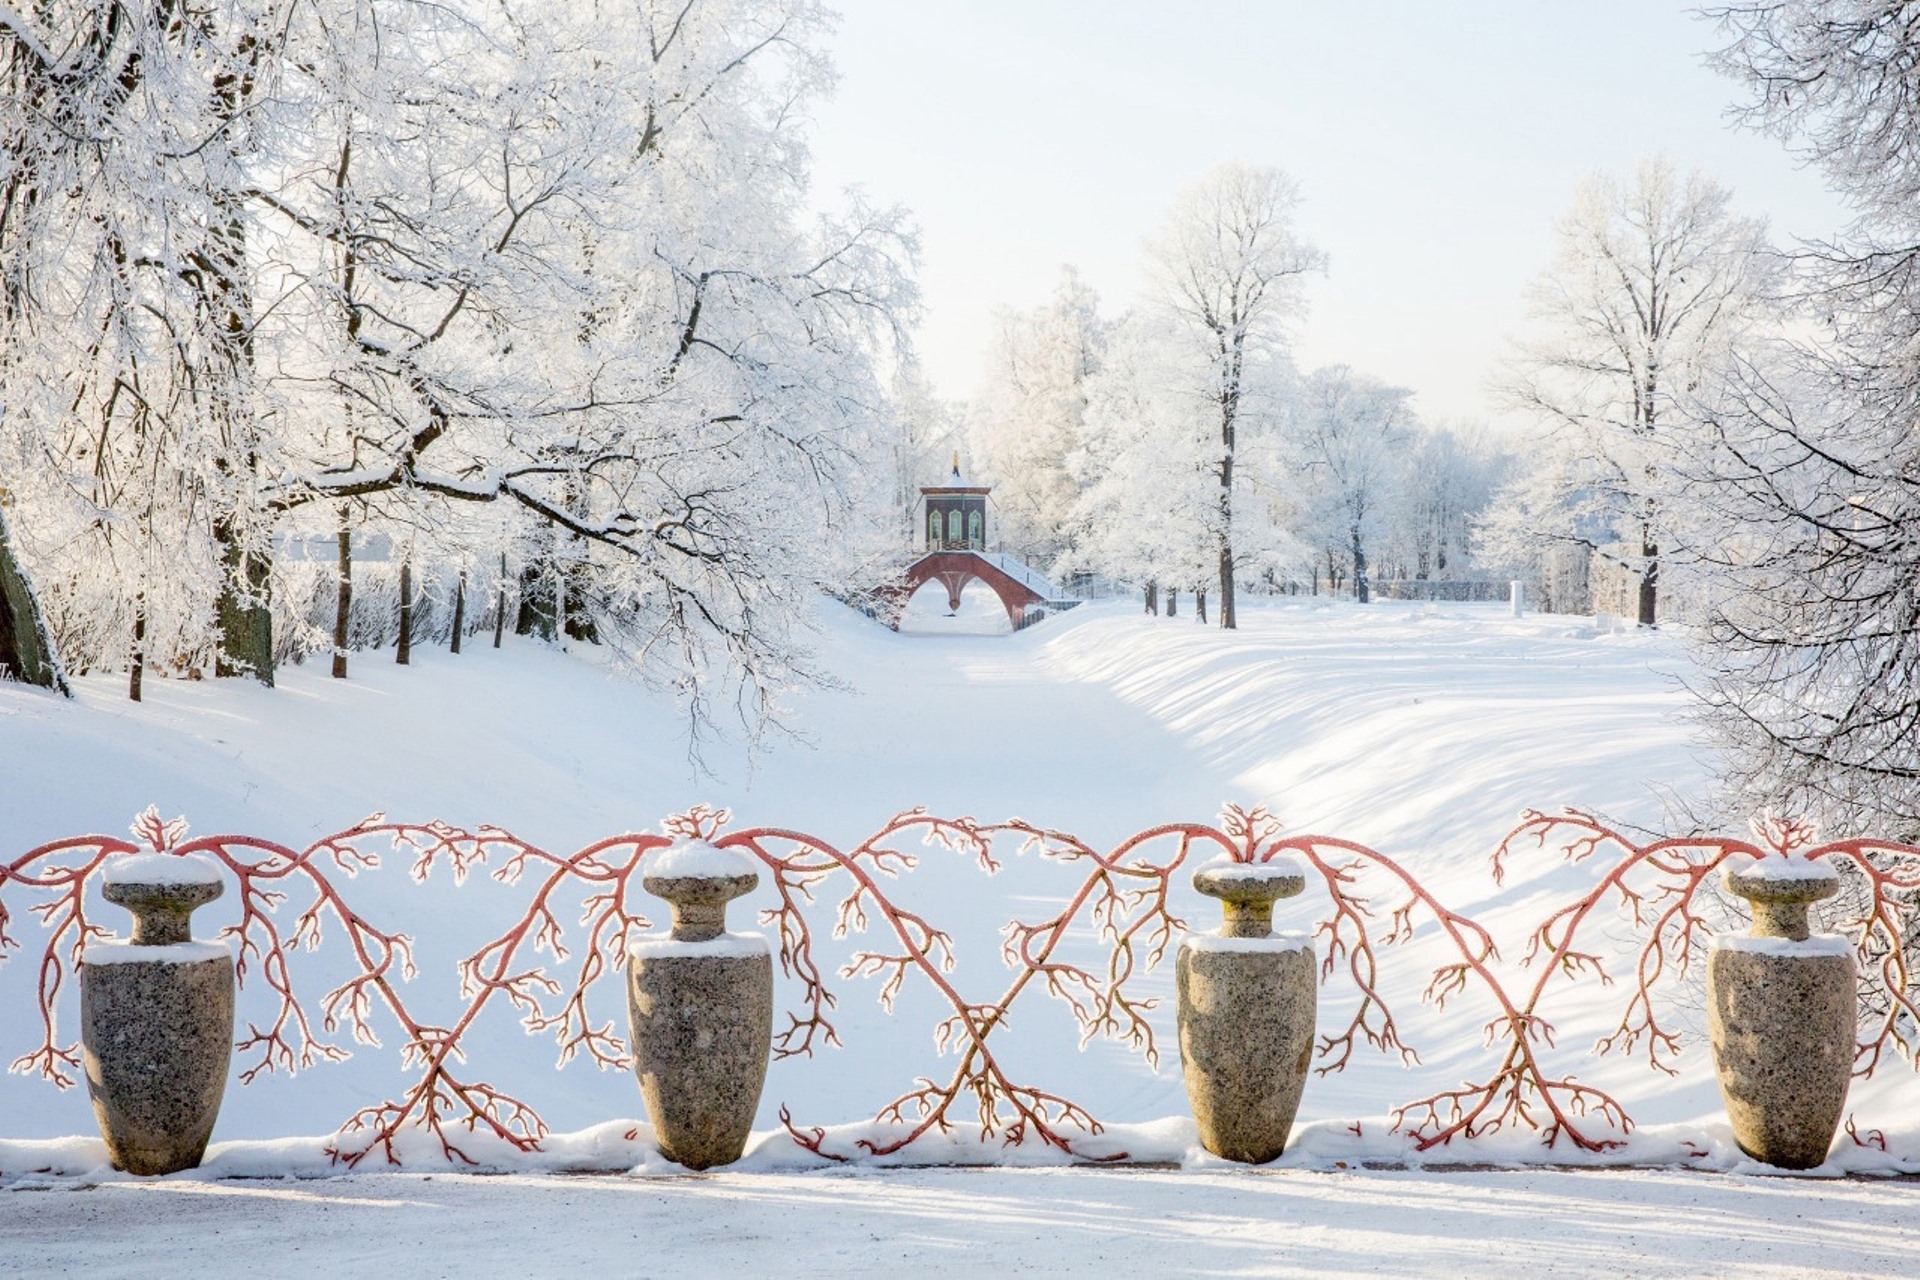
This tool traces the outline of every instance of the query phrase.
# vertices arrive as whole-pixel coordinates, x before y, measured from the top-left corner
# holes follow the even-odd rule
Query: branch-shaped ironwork
[[[840,978],[872,977],[886,1009],[909,981],[926,987],[943,1007],[933,1041],[954,1066],[942,1081],[923,1078],[876,1113],[890,1135],[860,1139],[855,1150],[882,1157],[963,1124],[1011,1146],[1029,1142],[1090,1159],[1124,1158],[1083,1144],[1103,1126],[1086,1108],[1052,1089],[1013,1077],[996,1040],[1027,991],[1041,990],[1070,1013],[1084,1046],[1097,1037],[1123,1043],[1157,1067],[1156,1000],[1138,989],[1187,929],[1175,908],[1176,874],[1214,857],[1254,863],[1288,855],[1311,867],[1328,891],[1320,980],[1351,980],[1360,998],[1349,1021],[1317,1044],[1321,1073],[1342,1071],[1362,1045],[1415,1063],[1389,1003],[1382,951],[1413,939],[1418,921],[1431,918],[1454,955],[1429,973],[1421,999],[1437,1005],[1482,988],[1499,1011],[1487,1030],[1505,1056],[1489,1082],[1435,1095],[1397,1110],[1423,1147],[1515,1122],[1597,1146],[1573,1121],[1596,1108],[1624,1126],[1617,1102],[1570,1079],[1547,1080],[1534,1054],[1553,1034],[1538,1010],[1551,973],[1606,973],[1597,953],[1578,950],[1575,936],[1594,908],[1614,894],[1652,931],[1635,970],[1643,997],[1673,967],[1684,967],[1703,924],[1688,904],[1715,862],[1688,855],[1700,842],[1659,842],[1626,860],[1680,883],[1649,892],[1615,874],[1536,930],[1529,953],[1545,970],[1524,1003],[1512,1002],[1490,967],[1498,955],[1488,931],[1444,904],[1394,860],[1353,840],[1285,833],[1265,810],[1228,808],[1216,825],[1174,822],[1139,832],[1105,852],[1069,833],[1015,819],[989,824],[908,810],[846,850],[803,832],[769,826],[725,833],[726,812],[701,807],[666,820],[660,833],[620,835],[557,855],[498,828],[388,822],[379,814],[298,850],[251,836],[185,837],[184,824],[142,814],[134,833],[151,849],[211,856],[237,884],[240,919],[220,935],[235,945],[239,979],[264,983],[271,1011],[247,1023],[239,1042],[242,1082],[340,1059],[397,1028],[401,1061],[413,1078],[400,1097],[355,1112],[328,1146],[334,1158],[352,1167],[376,1151],[397,1164],[407,1130],[431,1133],[447,1160],[474,1163],[458,1132],[485,1134],[521,1151],[537,1149],[547,1127],[531,1105],[466,1072],[461,1042],[489,1006],[512,1008],[528,1033],[554,1037],[560,1066],[582,1057],[602,1069],[626,1070],[630,1048],[613,1020],[592,1016],[591,994],[621,967],[635,934],[649,925],[633,904],[645,857],[675,841],[703,840],[750,855],[765,867],[774,902],[760,916],[777,934],[779,966],[798,991],[773,1039],[775,1057],[805,1056],[841,1042],[809,914],[830,907],[834,937],[872,936],[839,969]],[[403,993],[415,971],[412,939],[355,911],[342,888],[391,857],[422,883],[443,869],[459,884],[482,871],[491,882],[528,889],[519,918],[457,965],[464,1008],[443,1023],[418,1017]],[[895,897],[898,880],[920,864],[919,845],[956,853],[987,876],[1002,870],[1001,846],[1081,873],[1057,909],[1003,926],[998,952],[1010,976],[991,999],[970,998],[955,981],[956,942],[946,929]],[[12,946],[5,890],[19,887],[47,897],[31,907],[48,929],[39,980],[42,1044],[14,1064],[70,1086],[79,1059],[57,1036],[56,1000],[85,943],[105,932],[86,918],[86,885],[108,859],[140,846],[98,835],[48,844],[0,867],[0,952]],[[1898,847],[1855,843],[1822,847],[1865,866],[1873,890],[1859,924],[1889,975],[1906,974],[1898,895],[1914,887],[1913,871],[1881,867]],[[1647,997],[1631,1003],[1609,1045],[1663,1060],[1675,1044]],[[300,998],[296,957],[326,943],[344,948],[352,971],[313,1003]],[[1614,837],[1588,819],[1533,820],[1570,824],[1573,856],[1587,856]],[[1875,1043],[1911,1043],[1914,1007],[1904,994]],[[781,1117],[800,1146],[838,1160],[826,1129],[798,1127],[783,1106]],[[1076,960],[1067,944],[1091,935],[1099,959]],[[1376,915],[1374,881],[1392,895]],[[1498,872],[1520,832],[1495,857]]]
[[[1522,963],[1538,969],[1524,1001],[1487,1029],[1489,1038],[1506,1042],[1501,1066],[1491,1078],[1421,1102],[1433,1131],[1427,1143],[1489,1131],[1511,1122],[1540,1128],[1549,1147],[1564,1136],[1585,1150],[1619,1146],[1621,1139],[1590,1132],[1577,1122],[1593,1114],[1621,1136],[1631,1131],[1633,1121],[1617,1098],[1568,1076],[1550,1077],[1540,1066],[1538,1050],[1554,1048],[1554,1028],[1541,1011],[1555,979],[1597,978],[1604,987],[1614,984],[1602,953],[1581,942],[1581,931],[1609,904],[1637,930],[1632,981],[1616,1024],[1594,1044],[1597,1053],[1642,1053],[1651,1068],[1671,1075],[1682,1042],[1677,1028],[1662,1020],[1656,995],[1663,986],[1686,975],[1714,931],[1699,907],[1700,888],[1732,858],[1845,859],[1866,883],[1863,909],[1843,926],[1853,935],[1862,970],[1884,995],[1886,1015],[1860,1042],[1857,1072],[1869,1074],[1890,1042],[1911,1058],[1917,1009],[1908,985],[1906,917],[1896,896],[1920,886],[1920,849],[1882,841],[1852,840],[1818,843],[1810,825],[1792,819],[1765,819],[1755,825],[1757,842],[1725,837],[1674,837],[1639,843],[1593,814],[1570,809],[1556,816],[1529,810],[1493,853],[1493,874],[1501,881],[1512,858],[1529,849],[1557,847],[1566,860],[1579,863],[1611,850],[1616,859],[1588,890],[1556,910],[1532,931]],[[1537,1105],[1548,1115],[1543,1126],[1532,1112]]]
[[[1323,1072],[1344,1068],[1357,1038],[1411,1060],[1379,985],[1378,948],[1409,939],[1417,909],[1430,913],[1462,956],[1431,974],[1424,996],[1441,1005],[1477,978],[1505,1008],[1505,996],[1487,965],[1496,952],[1491,938],[1478,924],[1444,906],[1392,860],[1360,844],[1317,836],[1280,837],[1278,825],[1262,810],[1227,809],[1219,826],[1169,823],[1135,834],[1105,853],[1068,833],[1016,820],[993,824],[935,819],[918,810],[900,815],[849,853],[792,831],[742,833],[728,838],[760,856],[790,888],[766,918],[789,937],[793,905],[836,869],[846,870],[854,885],[840,904],[837,933],[866,929],[871,907],[899,946],[856,953],[841,976],[879,976],[885,1006],[911,974],[922,977],[951,1011],[935,1028],[936,1049],[957,1058],[945,1081],[923,1078],[874,1117],[898,1131],[887,1140],[860,1139],[855,1146],[872,1155],[892,1155],[931,1132],[949,1132],[962,1099],[971,1099],[979,1137],[1017,1144],[1031,1137],[1064,1152],[1101,1160],[1125,1157],[1087,1152],[1076,1135],[1099,1134],[1103,1125],[1085,1109],[1058,1094],[1010,1079],[989,1038],[1009,1021],[1014,1003],[1035,984],[1071,1011],[1085,1044],[1096,1036],[1116,1039],[1158,1064],[1152,998],[1135,995],[1128,983],[1157,966],[1187,927],[1171,908],[1175,872],[1206,856],[1258,861],[1297,852],[1319,871],[1335,904],[1334,916],[1319,928],[1329,945],[1322,978],[1344,971],[1356,981],[1363,998],[1350,1026],[1322,1042]],[[989,874],[999,869],[991,845],[999,837],[1020,839],[1019,852],[1085,868],[1085,876],[1058,911],[1038,920],[1015,920],[1003,929],[1001,955],[1013,977],[991,1001],[967,1001],[951,983],[952,942],[923,919],[889,902],[862,862],[910,869],[915,857],[892,843],[910,832],[969,855]],[[1371,936],[1369,902],[1354,891],[1359,871],[1375,867],[1408,893],[1382,936]],[[1084,923],[1105,949],[1104,963],[1091,967],[1062,958],[1060,946]],[[824,1127],[797,1125],[784,1107],[781,1117],[796,1144],[834,1159]],[[784,1034],[803,1051],[811,1047],[825,1003],[815,996],[810,1019],[797,1019]],[[810,992],[825,992],[811,966],[799,975]],[[776,854],[765,846],[769,837],[791,845],[793,854]]]

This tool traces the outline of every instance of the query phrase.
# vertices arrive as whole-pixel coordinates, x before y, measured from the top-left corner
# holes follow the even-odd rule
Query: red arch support
[[[938,581],[946,588],[950,610],[958,611],[962,592],[969,583],[978,580],[990,588],[1000,600],[1014,626],[1018,627],[1027,607],[1045,602],[1046,598],[984,558],[970,551],[939,551],[925,555],[908,569],[904,579],[883,590],[899,607],[926,582]]]

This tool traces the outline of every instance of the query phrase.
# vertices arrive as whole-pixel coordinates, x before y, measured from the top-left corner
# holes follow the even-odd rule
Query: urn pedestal
[[[1808,906],[1838,891],[1838,875],[1825,865],[1769,857],[1725,873],[1724,887],[1752,904],[1753,921],[1750,933],[1715,938],[1708,966],[1709,1031],[1719,1085],[1738,1146],[1751,1157],[1785,1169],[1808,1169],[1824,1163],[1841,1119],[1853,1067],[1857,1019],[1853,946],[1844,936],[1810,934]]]
[[[1187,936],[1176,957],[1179,1038],[1185,1084],[1203,1147],[1218,1156],[1246,1163],[1265,1163],[1283,1153],[1300,1100],[1312,1056],[1317,998],[1316,961],[1307,935],[1275,933],[1270,925],[1273,902],[1299,894],[1306,887],[1305,869],[1291,860],[1257,864],[1217,863],[1201,868],[1192,879],[1197,891],[1222,900],[1225,920],[1218,934]]]
[[[114,1168],[135,1174],[159,1176],[200,1164],[220,1109],[231,1056],[235,993],[234,960],[226,945],[192,940],[189,916],[224,892],[216,865],[198,857],[147,853],[109,861],[102,895],[135,915],[131,940],[91,943],[83,952],[80,977],[83,1063],[92,1105]]]
[[[643,875],[642,887],[673,905],[671,932],[637,939],[629,948],[629,1012],[635,1071],[661,1152],[669,1159],[696,1171],[734,1162],[743,1154],[764,1083],[772,1039],[772,961],[767,942],[761,935],[726,932],[726,903],[758,886],[758,876],[744,855],[693,842],[663,851]]]

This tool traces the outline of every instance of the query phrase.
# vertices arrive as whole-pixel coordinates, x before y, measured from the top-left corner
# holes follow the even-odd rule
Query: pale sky
[[[914,210],[923,234],[921,359],[941,396],[966,398],[978,387],[997,307],[1035,307],[1050,297],[1062,263],[1077,265],[1112,313],[1133,302],[1143,284],[1142,251],[1178,190],[1226,159],[1281,166],[1303,189],[1298,229],[1331,256],[1329,275],[1314,282],[1293,346],[1301,368],[1339,361],[1412,388],[1429,420],[1493,419],[1497,412],[1486,387],[1526,318],[1524,289],[1551,259],[1553,230],[1582,178],[1595,170],[1626,174],[1642,154],[1665,153],[1683,170],[1697,166],[1733,189],[1738,211],[1768,217],[1777,237],[1831,235],[1846,218],[1842,205],[1776,141],[1735,128],[1724,115],[1740,89],[1701,64],[1719,34],[1677,0],[1375,0],[1365,5],[1309,0],[834,0],[844,19],[831,45],[842,80],[833,99],[814,111],[815,197],[827,205],[849,184]]]

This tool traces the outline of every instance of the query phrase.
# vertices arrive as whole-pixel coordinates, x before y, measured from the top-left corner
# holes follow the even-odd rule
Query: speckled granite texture
[[[1785,1169],[1810,1169],[1825,1161],[1843,1113],[1853,1064],[1857,1020],[1854,958],[1844,954],[1773,954],[1755,950],[1717,948],[1708,957],[1709,1032],[1722,1096],[1739,1146],[1754,1158]],[[1725,880],[1729,891],[1749,899],[1755,909],[1751,936],[1808,940],[1807,905],[1836,891],[1834,880],[1771,881],[1730,872]]]
[[[1301,1098],[1310,1063],[1316,1011],[1315,957],[1311,948],[1268,952],[1203,952],[1183,945],[1176,959],[1179,1037],[1185,1083],[1203,1147],[1218,1156],[1247,1163],[1265,1163],[1283,1153]]]
[[[742,1156],[762,1090],[771,1050],[773,967],[770,954],[667,955],[630,956],[628,988],[635,1071],[663,1155],[689,1168],[704,1169],[733,1162]],[[756,887],[757,875],[712,878],[644,878],[645,887],[674,903],[674,940],[699,943],[723,936],[725,902]]]
[[[131,941],[133,945],[159,946],[185,942],[191,939],[190,917],[193,911],[217,899],[225,890],[219,882],[169,882],[153,883],[107,881],[101,889],[107,901],[126,907],[134,916]]]
[[[85,1072],[94,1110],[114,1167],[137,1175],[165,1174],[198,1165],[209,1141],[223,1096],[231,1055],[236,983],[231,955],[184,960],[158,959],[82,965],[82,1038]],[[133,945],[159,948],[189,940],[188,913],[221,893],[220,884],[150,886],[126,884],[108,886],[108,897],[136,912]],[[201,956],[200,948],[181,948],[184,954]]]
[[[1179,1038],[1185,1083],[1203,1147],[1220,1157],[1247,1163],[1264,1163],[1282,1155],[1298,1108],[1311,1060],[1317,1002],[1316,960],[1312,947],[1276,939],[1275,950],[1204,951],[1183,943],[1176,957]],[[1225,920],[1219,936],[1253,939],[1271,937],[1271,904],[1304,889],[1304,876],[1286,868],[1256,879],[1213,874],[1204,868],[1193,877],[1196,889],[1223,901]]]

